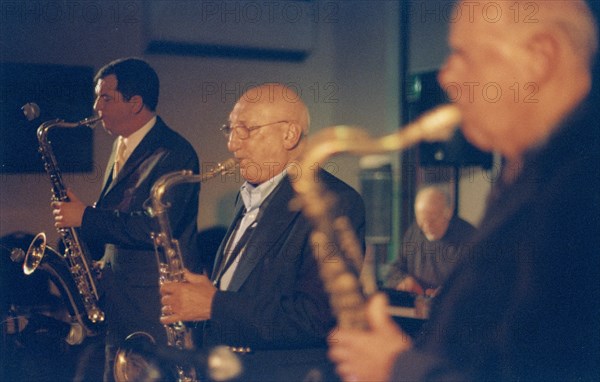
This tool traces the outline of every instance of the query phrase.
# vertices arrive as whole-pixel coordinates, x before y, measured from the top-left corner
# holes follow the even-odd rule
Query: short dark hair
[[[110,75],[115,75],[117,82],[117,89],[123,96],[126,100],[130,100],[133,96],[138,95],[142,97],[144,103],[151,111],[155,111],[158,103],[159,91],[159,79],[157,74],[153,68],[145,61],[141,59],[132,57],[130,58],[123,58],[115,60],[107,64],[99,70],[94,78],[95,83],[100,79],[104,78]]]

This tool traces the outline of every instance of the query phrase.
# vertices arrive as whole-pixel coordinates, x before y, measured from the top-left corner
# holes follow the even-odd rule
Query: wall
[[[309,57],[300,62],[152,54],[145,54],[143,1],[104,2],[100,1],[59,2],[55,1],[2,1],[1,5],[1,61],[8,62],[41,63],[92,66],[96,70],[112,59],[124,56],[141,56],[150,62],[161,78],[161,96],[158,109],[160,115],[174,128],[189,139],[205,163],[215,162],[229,157],[224,139],[218,131],[236,100],[239,91],[252,83],[278,81],[291,84],[300,90],[312,114],[312,131],[334,124],[352,122],[377,127],[377,133],[396,129],[399,111],[397,75],[398,1],[316,1],[320,13],[313,15],[314,39]],[[46,231],[53,241],[58,237],[53,227],[49,199],[49,182],[44,174],[3,174],[0,185],[1,236],[19,230],[31,232]],[[113,139],[100,129],[94,132],[95,171],[91,173],[64,174],[66,183],[87,203],[93,203],[98,195]],[[216,184],[219,180],[205,184],[201,193],[199,227],[228,223],[233,197],[239,185],[230,180]],[[337,174],[358,188],[357,161],[340,159],[337,163]],[[216,93],[212,92],[215,86],[220,90]],[[259,6],[267,2],[255,2]]]

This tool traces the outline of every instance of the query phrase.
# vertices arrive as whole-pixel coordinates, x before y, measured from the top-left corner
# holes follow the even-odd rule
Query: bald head
[[[500,20],[504,26],[508,26],[509,34],[524,33],[529,36],[539,33],[550,33],[554,35],[560,35],[565,48],[570,50],[581,63],[589,66],[598,50],[598,26],[586,2],[582,0],[543,0],[534,2],[530,0],[519,0],[507,2],[493,2],[495,7],[499,7],[504,15]],[[518,8],[520,13],[515,13]]]
[[[426,236],[428,240],[432,241],[441,239],[445,234],[448,228],[450,220],[452,216],[452,210],[446,193],[434,186],[422,188],[418,193],[415,199],[415,214],[417,223],[419,227]]]
[[[238,104],[252,105],[253,107],[260,108],[265,115],[268,115],[276,119],[292,121],[298,124],[305,136],[308,133],[310,125],[310,119],[308,110],[304,102],[295,90],[290,87],[277,83],[267,83],[247,90],[238,101]]]
[[[475,2],[463,0],[457,3],[455,16],[450,25],[449,43],[453,50],[439,76],[442,87],[447,89],[449,96],[459,107],[463,116],[462,130],[469,141],[483,150],[499,152],[511,161],[518,162],[526,151],[544,142],[548,137],[589,93],[591,88],[591,64],[597,52],[597,25],[586,3],[582,0],[514,1],[481,1]]]
[[[434,186],[429,186],[420,189],[417,194],[415,200],[415,204],[420,203],[433,204],[445,207],[449,207],[449,201],[446,193],[439,188]]]
[[[585,1],[574,0],[576,1],[548,1],[542,2],[541,17],[547,17],[547,21],[548,25],[565,34],[572,50],[588,66],[592,64],[598,50],[598,25]]]
[[[228,148],[239,161],[242,176],[251,183],[258,184],[265,182],[285,170],[288,165],[299,157],[304,147],[304,137],[308,132],[310,123],[308,109],[298,94],[292,89],[281,84],[273,83],[267,83],[248,90],[243,94],[235,105],[229,116],[230,125],[233,129],[228,141]]]

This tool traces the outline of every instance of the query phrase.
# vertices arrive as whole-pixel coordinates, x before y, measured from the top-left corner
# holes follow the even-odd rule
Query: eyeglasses
[[[246,127],[245,125],[232,126],[228,124],[223,125],[219,130],[223,133],[225,137],[229,138],[233,131],[235,130],[238,138],[243,140],[249,138],[250,132],[259,128],[280,123],[289,123],[289,121],[284,120],[278,121],[265,124]]]

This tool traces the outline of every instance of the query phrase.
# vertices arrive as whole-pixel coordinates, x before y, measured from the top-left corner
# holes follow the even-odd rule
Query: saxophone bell
[[[153,338],[145,332],[136,332],[128,336],[121,352],[115,360],[114,377],[116,381],[143,382],[154,382],[168,380],[174,380],[191,382],[191,377],[179,374],[174,375],[177,371],[168,366],[174,363],[202,369],[202,377],[206,377],[211,381],[229,381],[241,375],[243,366],[239,358],[227,346],[219,346],[206,350],[191,350],[157,346]]]
[[[98,334],[87,321],[85,317],[85,307],[78,296],[78,292],[73,280],[70,276],[69,269],[66,263],[66,258],[53,248],[47,245],[47,239],[44,232],[40,232],[35,236],[26,252],[20,248],[12,248],[10,258],[15,263],[22,264],[22,268],[25,275],[30,275],[39,269],[45,272],[58,290],[59,294],[64,301],[69,303],[64,305],[70,317],[70,321],[59,320],[66,329],[64,340],[70,345],[79,345],[88,337]],[[101,321],[98,316],[96,322]]]
[[[41,262],[45,254],[47,241],[46,236],[44,232],[40,232],[35,236],[30,245],[25,255],[23,263],[23,271],[25,275],[30,275],[37,269]]]
[[[134,332],[127,337],[124,344],[119,350],[116,355],[113,368],[113,376],[115,381],[130,382],[152,382],[159,381],[164,376],[159,367],[149,355],[149,349],[153,348],[156,344],[154,338],[149,334],[145,332]]]

